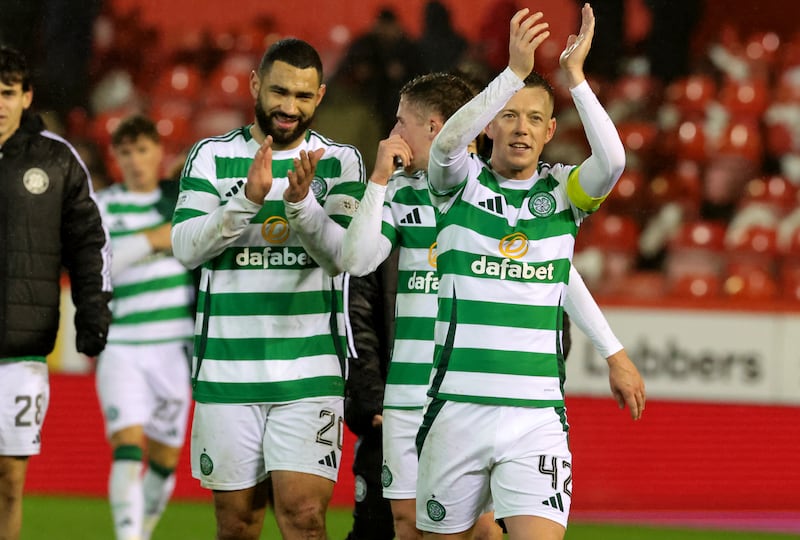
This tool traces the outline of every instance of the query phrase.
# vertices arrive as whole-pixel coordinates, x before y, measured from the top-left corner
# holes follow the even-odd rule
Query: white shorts
[[[0,362],[0,456],[29,456],[41,454],[41,430],[49,403],[49,384],[47,363],[23,360],[22,362]]]
[[[139,425],[143,426],[145,435],[149,438],[171,447],[181,447],[184,441],[191,402],[191,395],[188,342],[171,342],[162,344],[132,345],[108,344],[99,357],[96,372],[96,387],[104,418],[107,437],[125,428]]]
[[[493,499],[496,519],[528,514],[543,517],[557,522],[566,527],[570,508],[572,487],[571,456],[562,420],[553,408],[531,408],[494,406],[455,402],[434,401],[429,406],[424,429],[426,433],[419,458],[417,493],[417,526],[420,530],[443,534],[456,533],[468,530]]]
[[[279,470],[309,473],[336,481],[341,460],[343,433],[343,398],[313,398],[284,404],[218,404],[196,403],[191,436],[191,465],[193,477],[199,479],[203,487],[215,490],[231,491],[252,487],[264,480],[270,471]]]
[[[382,430],[383,434],[383,464],[381,474],[381,481],[383,489],[383,496],[388,499],[416,499],[417,468],[418,462],[416,446],[416,437],[422,422],[423,414],[423,409],[409,410],[384,409]]]

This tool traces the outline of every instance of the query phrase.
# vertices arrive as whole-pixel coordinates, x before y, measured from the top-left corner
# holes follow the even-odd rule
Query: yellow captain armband
[[[586,193],[580,184],[579,179],[579,171],[580,167],[575,167],[569,174],[567,182],[567,195],[571,202],[578,208],[588,213],[596,211],[607,197],[608,194],[598,197],[592,197]]]

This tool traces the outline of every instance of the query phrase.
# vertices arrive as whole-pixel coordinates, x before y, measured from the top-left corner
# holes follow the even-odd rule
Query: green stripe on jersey
[[[119,299],[146,293],[158,291],[180,286],[193,285],[193,280],[190,274],[184,273],[178,275],[168,276],[126,285],[115,285],[113,294],[115,299]]]
[[[344,388],[344,382],[341,377],[327,376],[325,377],[310,377],[295,381],[289,381],[253,383],[229,383],[198,380],[194,388],[193,395],[194,400],[203,403],[267,403],[286,402],[315,397],[336,396],[343,396]]]
[[[428,384],[432,366],[430,363],[403,363],[393,362],[390,367],[387,379],[387,384],[427,385]]]
[[[243,294],[239,293],[217,293],[213,294],[211,305],[211,316],[296,316],[310,314],[325,313],[331,311],[330,293],[318,291],[310,291],[308,292],[268,292]],[[200,306],[205,296],[203,291],[199,302]]]
[[[469,348],[458,348],[458,356],[451,358],[448,369],[454,372],[487,373],[513,375],[549,377],[556,377],[560,375],[558,367],[557,355],[553,354]]]
[[[329,333],[323,335],[289,338],[285,337],[277,338],[208,338],[206,341],[205,358],[217,360],[233,359],[247,361],[292,360],[297,358],[336,354],[333,338]]]
[[[114,317],[112,324],[121,325],[151,323],[163,321],[167,321],[182,318],[187,318],[192,315],[188,306],[173,307],[141,311],[120,317]]]
[[[185,176],[180,179],[180,191],[193,191],[209,193],[216,196],[220,195],[211,182],[206,179]]]
[[[408,340],[431,341],[434,339],[434,326],[435,320],[432,312],[426,317],[421,316],[413,317],[397,317],[395,339],[398,340]]]
[[[526,304],[504,304],[502,309],[494,311],[491,319],[486,318],[487,308],[493,306],[491,302],[460,299],[458,303],[458,323],[463,324],[475,324],[479,325],[517,327],[548,330],[552,328],[553,321],[558,319],[561,309],[556,306],[538,306]],[[453,313],[453,298],[439,298],[439,312],[445,314]]]

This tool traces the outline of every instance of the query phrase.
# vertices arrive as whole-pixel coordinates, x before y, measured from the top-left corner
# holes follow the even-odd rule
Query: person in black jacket
[[[28,111],[33,97],[29,69],[23,55],[12,49],[0,46],[0,184],[3,194],[0,198],[0,323],[0,539],[18,539],[21,529],[23,488],[29,456],[40,454],[40,430],[48,407],[49,389],[46,355],[53,351],[59,324],[60,283],[62,265],[68,269],[73,300],[76,307],[75,322],[77,351],[94,357],[104,349],[111,316],[108,304],[111,296],[109,240],[93,197],[90,179],[85,166],[69,143],[45,129],[42,120]]]
[[[395,536],[393,517],[389,501],[383,497],[381,480],[382,456],[382,419],[384,391],[394,330],[394,311],[397,277],[397,250],[375,271],[364,277],[349,277],[348,314],[352,336],[351,350],[345,400],[345,421],[348,427],[358,438],[354,451],[353,471],[355,482],[353,527],[345,540],[392,540]]]

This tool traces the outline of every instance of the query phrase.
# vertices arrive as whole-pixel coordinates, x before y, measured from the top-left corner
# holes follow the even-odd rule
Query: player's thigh
[[[151,395],[151,413],[145,425],[145,433],[149,439],[154,440],[171,447],[180,447],[184,440],[191,401],[190,371],[186,345],[181,341],[149,346],[148,359],[147,380]]]
[[[112,434],[131,426],[144,425],[150,415],[152,401],[146,377],[146,366],[141,348],[137,346],[113,344],[108,344],[98,358],[95,375],[96,390],[103,414],[105,423],[106,436],[110,439]]]
[[[252,488],[266,479],[267,475],[263,453],[263,441],[268,407],[263,405],[196,403],[191,434],[191,467],[193,477],[199,479],[202,486],[212,490],[231,491]]]
[[[305,473],[319,476],[333,482],[337,480],[341,457],[344,425],[343,418],[343,398],[317,398],[270,406],[266,424],[263,448],[267,471],[285,471]]]
[[[434,401],[428,406],[425,422],[420,431],[421,446],[418,471],[416,512],[417,526],[420,530],[438,534],[455,534],[470,530],[479,516],[490,505],[489,474],[493,459],[494,443],[497,427],[497,414],[493,407],[464,403]]]
[[[49,384],[47,366],[44,362],[0,362],[0,455],[11,456],[25,456],[38,455],[41,450],[41,429],[44,422],[49,402]]]
[[[381,481],[384,497],[388,499],[415,499],[418,461],[416,445],[416,438],[422,419],[422,410],[407,410],[385,409],[383,416],[383,465],[381,469]]]
[[[572,458],[563,421],[553,408],[533,408],[503,407],[499,421],[503,428],[499,433],[497,460],[491,475],[491,489],[496,518],[501,519],[517,516],[533,516],[551,520],[564,529],[567,524],[571,504],[572,486]]]

